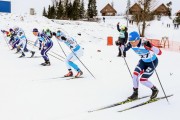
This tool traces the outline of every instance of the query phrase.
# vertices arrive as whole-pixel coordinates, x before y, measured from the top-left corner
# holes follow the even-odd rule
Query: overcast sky
[[[42,15],[43,7],[49,8],[48,7],[48,5],[52,3],[51,0],[3,0],[6,1],[11,1],[12,3],[12,12],[15,13],[29,13],[29,9],[31,8],[35,8],[36,11],[38,15]],[[112,1],[113,1],[114,5],[114,7],[117,11],[119,13],[124,13],[125,10],[127,5],[127,0],[101,0],[97,0],[97,3],[98,15],[100,11],[107,3],[110,3],[111,5]],[[172,3],[172,13],[174,13],[178,11],[179,9],[180,11],[180,0],[157,0],[155,1],[159,1],[160,4],[161,2],[162,1],[166,4],[167,2],[172,1],[173,5]],[[86,7],[87,9],[88,0],[84,0]],[[137,0],[131,0],[131,4],[132,4]]]

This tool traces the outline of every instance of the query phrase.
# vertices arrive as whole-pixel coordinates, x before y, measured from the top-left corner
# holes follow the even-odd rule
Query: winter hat
[[[125,30],[126,27],[122,25],[120,28],[122,29],[120,30]]]
[[[13,27],[14,31],[18,31],[19,29],[19,27],[15,26],[14,25],[14,29]]]
[[[139,36],[138,32],[134,31],[130,33],[129,34],[129,41],[132,42],[130,41],[135,41],[140,39],[140,34]]]
[[[61,31],[59,29],[56,34],[57,37],[61,36]]]
[[[34,27],[33,32],[38,32],[38,30],[39,29],[35,28]]]
[[[11,32],[14,30],[11,28],[8,30]]]

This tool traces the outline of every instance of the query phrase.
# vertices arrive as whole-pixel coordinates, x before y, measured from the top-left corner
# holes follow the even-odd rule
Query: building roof
[[[180,9],[177,13],[176,11],[176,15],[178,13],[179,15],[180,11]]]
[[[164,3],[156,1],[155,1],[151,4],[150,8],[150,12],[151,10],[152,12],[158,9],[160,9],[158,8],[162,6],[165,7],[167,11],[168,9],[168,8]],[[135,6],[140,8],[138,9],[142,9],[143,7],[143,6],[137,3],[134,3],[130,8],[130,9]]]
[[[160,6],[154,7],[155,8],[150,11],[158,11],[156,10],[160,9],[160,7],[163,7],[167,10],[165,11],[169,11],[168,7],[164,4],[162,3],[163,4],[158,5]]]
[[[131,6],[130,5],[130,10],[135,7],[139,9],[140,10],[142,10],[142,8],[139,4],[135,3]]]
[[[103,13],[108,12],[112,12],[117,13],[117,12],[109,3],[99,12]]]

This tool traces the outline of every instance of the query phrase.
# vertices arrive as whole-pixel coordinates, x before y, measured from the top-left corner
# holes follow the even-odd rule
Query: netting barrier
[[[155,45],[155,46],[165,50],[170,51],[180,52],[180,42],[174,41],[169,40],[168,37],[162,37],[162,39],[161,40],[155,39],[148,39],[151,43]]]

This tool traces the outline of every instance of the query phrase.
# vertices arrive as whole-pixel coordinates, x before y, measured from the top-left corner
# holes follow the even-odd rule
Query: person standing
[[[84,49],[83,51],[83,49],[77,42],[74,38],[66,36],[63,32],[59,31],[56,32],[58,33],[53,33],[53,34],[56,38],[57,39],[61,42],[63,42],[70,48],[72,52],[68,55],[67,56],[65,60],[66,65],[69,72],[63,76],[65,77],[69,77],[73,76],[73,73],[71,68],[73,68],[76,72],[77,70],[77,75],[76,73],[75,77],[81,77],[79,76],[83,75],[83,73],[80,68],[79,68],[77,64],[74,63],[74,61],[78,59],[82,56],[83,56]]]
[[[145,86],[151,89],[152,91],[152,93],[150,97],[152,99],[156,98],[159,91],[156,86],[152,84],[149,80],[158,64],[158,59],[156,55],[161,55],[162,53],[160,49],[156,47],[148,41],[146,39],[140,38],[140,35],[135,31],[134,31],[129,34],[129,41],[127,45],[125,46],[124,51],[128,51],[131,48],[135,53],[139,55],[141,59],[140,58],[139,62],[135,68],[132,78],[133,82],[133,89],[134,91],[132,95],[127,98],[133,100],[134,100],[138,98],[139,79],[144,86]]]
[[[126,58],[126,53],[124,50],[122,54],[122,48],[123,50],[124,46],[127,42],[128,36],[127,27],[123,26],[123,25],[120,27],[118,22],[117,27],[118,32],[119,30],[119,35],[117,43],[116,41],[116,45],[117,45],[119,50],[118,57],[121,57],[123,53],[124,58],[125,56]]]
[[[40,33],[37,28],[34,28],[33,30],[33,34],[38,37],[38,38],[34,44],[35,47],[38,42],[39,42],[40,46],[39,50],[41,50],[41,54],[45,62],[43,63],[41,63],[41,65],[46,66],[50,66],[51,65],[50,62],[49,58],[47,54],[50,49],[52,48],[53,44],[52,40],[44,33]]]

